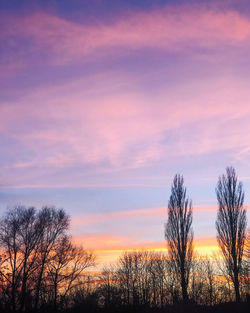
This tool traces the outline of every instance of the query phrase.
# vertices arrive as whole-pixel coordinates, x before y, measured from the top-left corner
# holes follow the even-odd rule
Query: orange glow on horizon
[[[157,252],[162,253],[167,253],[166,241],[158,242],[147,242],[140,244],[128,244],[129,239],[123,238],[119,238],[108,236],[102,235],[104,236],[93,236],[89,242],[90,238],[86,238],[82,237],[75,238],[76,243],[86,242],[91,243],[93,251],[97,257],[97,266],[101,267],[106,265],[115,263],[117,261],[124,251],[132,252],[138,250],[145,250]],[[195,254],[198,254],[200,256],[206,256],[210,258],[214,258],[214,255],[219,256],[220,252],[217,242],[216,238],[212,237],[207,238],[199,238],[194,241],[194,248]]]

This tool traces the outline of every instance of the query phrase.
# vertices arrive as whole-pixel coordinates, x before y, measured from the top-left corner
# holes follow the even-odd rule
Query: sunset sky
[[[205,254],[216,250],[215,225],[217,205],[215,190],[218,176],[224,173],[226,166],[234,166],[246,192],[245,205],[250,205],[250,2],[243,0],[212,1],[108,0],[42,0],[38,1],[0,0],[0,214],[4,213],[6,208],[18,204],[40,206],[51,205],[64,209],[71,215],[71,232],[76,242],[95,250],[101,262],[109,262],[118,256],[123,249],[149,248],[161,250],[165,247],[164,232],[170,188],[175,173],[183,174],[188,194],[193,201],[194,213],[193,228],[197,250]]]

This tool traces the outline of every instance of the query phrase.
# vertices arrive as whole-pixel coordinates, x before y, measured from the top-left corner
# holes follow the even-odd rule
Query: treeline
[[[243,186],[238,180],[234,169],[231,167],[226,169],[226,174],[219,177],[216,192],[218,203],[218,211],[216,223],[217,236],[222,258],[209,259],[195,255],[193,247],[192,210],[192,201],[188,198],[183,178],[180,174],[174,177],[168,204],[168,218],[165,227],[165,236],[168,249],[166,253],[158,253],[151,251],[142,251],[124,252],[117,263],[103,269],[98,275],[90,272],[96,264],[94,254],[73,244],[69,232],[70,219],[63,209],[57,209],[53,207],[45,207],[40,210],[30,207],[18,206],[7,211],[0,221],[0,312],[100,312],[144,312],[158,310],[165,312],[185,312],[188,307],[194,312],[230,312],[234,304],[234,312],[247,310],[250,298],[250,233],[246,231],[247,225]],[[225,304],[230,302],[230,308]]]
[[[132,309],[153,308],[162,309],[171,306],[177,306],[183,302],[181,282],[175,268],[174,261],[170,259],[168,255],[151,251],[134,251],[124,253],[115,266],[109,268],[105,268],[99,278],[97,286],[95,290],[100,305],[105,308],[107,312],[117,312],[121,306]],[[196,256],[192,262],[190,270],[189,281],[187,290],[188,300],[184,305],[190,305],[195,304],[201,306],[208,306],[212,307],[219,304],[235,301],[235,294],[233,286],[220,259],[212,259]],[[242,268],[242,272],[240,278],[240,292],[243,303],[249,301],[248,297],[249,293],[249,265],[245,263]]]

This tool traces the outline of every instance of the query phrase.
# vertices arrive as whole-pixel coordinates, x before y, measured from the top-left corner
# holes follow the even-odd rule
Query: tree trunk
[[[239,286],[239,282],[238,273],[239,272],[235,271],[234,276],[234,288],[235,290],[236,302],[240,303],[239,302],[241,301],[240,297]]]
[[[183,301],[185,304],[188,300],[187,290],[187,286],[184,272],[184,268],[181,273],[181,280],[182,296]]]

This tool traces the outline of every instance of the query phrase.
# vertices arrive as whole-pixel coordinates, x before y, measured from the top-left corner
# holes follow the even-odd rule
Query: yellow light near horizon
[[[123,252],[132,252],[138,250],[144,250],[162,253],[167,253],[166,245],[163,243],[155,246],[131,247],[122,248],[106,249],[98,249],[94,250],[97,257],[97,267],[107,266],[111,264],[115,264],[119,259]],[[220,257],[220,249],[217,244],[216,238],[206,238],[202,239],[194,240],[194,250],[195,254],[194,257],[207,257],[212,259]]]
[[[203,239],[198,239],[194,241],[194,250],[201,256],[207,256],[213,259],[216,254],[216,257],[220,257],[220,249],[217,243],[217,242],[216,238],[201,238]]]

